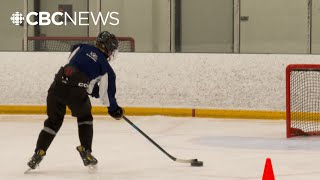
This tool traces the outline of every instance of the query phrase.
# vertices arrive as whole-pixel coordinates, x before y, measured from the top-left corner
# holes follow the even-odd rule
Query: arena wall
[[[268,115],[276,119],[283,119],[285,115],[285,69],[288,64],[315,64],[320,63],[319,55],[291,55],[251,54],[215,54],[193,53],[120,53],[117,60],[111,63],[117,75],[117,99],[119,104],[127,108],[132,115],[157,114],[165,114],[193,116],[222,117],[268,118]],[[69,53],[37,52],[0,52],[1,77],[0,113],[13,112],[19,113],[38,112],[45,112],[47,90],[53,79],[54,75],[61,65],[66,65]],[[105,111],[99,100],[92,99],[92,103],[97,112]],[[31,107],[38,107],[38,111]]]

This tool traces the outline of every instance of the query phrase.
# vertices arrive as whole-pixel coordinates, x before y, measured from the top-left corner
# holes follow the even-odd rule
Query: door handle
[[[241,16],[240,19],[240,21],[248,21],[249,20],[249,16]]]

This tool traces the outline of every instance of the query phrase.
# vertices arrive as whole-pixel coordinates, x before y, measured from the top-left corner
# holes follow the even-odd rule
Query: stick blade
[[[186,159],[188,160],[182,159],[178,159],[178,158],[174,161],[182,163],[189,163],[196,162],[199,160],[195,159]]]

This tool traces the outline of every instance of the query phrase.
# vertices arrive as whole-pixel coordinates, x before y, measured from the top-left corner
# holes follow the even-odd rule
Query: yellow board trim
[[[286,113],[284,112],[277,111],[273,111],[245,110],[218,110],[196,109],[196,117],[213,117],[218,118],[245,119],[263,119],[282,120],[286,118]]]
[[[261,119],[284,120],[285,118],[285,112],[278,111],[248,110],[229,110],[207,109],[180,108],[156,108],[134,107],[125,107],[125,114],[131,116],[146,116],[159,115],[181,117],[201,117],[212,118],[247,119]],[[46,114],[46,106],[28,105],[0,105],[0,114]],[[107,108],[100,106],[96,106],[92,108],[92,113],[95,115],[107,115]],[[70,114],[70,111],[67,107],[67,114]]]

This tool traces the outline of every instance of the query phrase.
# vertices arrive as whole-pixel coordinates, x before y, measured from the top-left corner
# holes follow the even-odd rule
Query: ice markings
[[[283,150],[306,150],[311,151],[316,150],[316,151],[320,150],[320,137],[301,137],[288,139],[284,138],[275,139],[275,138],[252,137],[248,137],[226,136],[206,136],[192,140],[193,142],[201,145],[219,147],[231,148],[252,149],[260,149]]]

